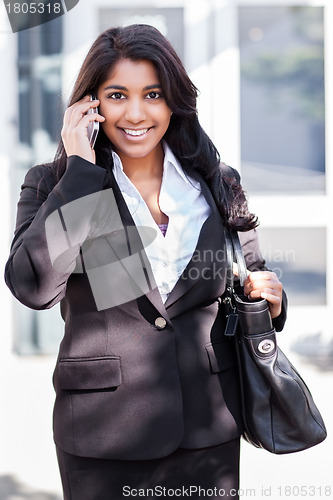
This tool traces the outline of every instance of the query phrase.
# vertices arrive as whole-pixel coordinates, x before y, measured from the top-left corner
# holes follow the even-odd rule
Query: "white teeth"
[[[145,134],[146,132],[147,134],[148,129],[135,130],[127,129],[122,129],[124,130],[126,134],[133,136],[140,136]]]

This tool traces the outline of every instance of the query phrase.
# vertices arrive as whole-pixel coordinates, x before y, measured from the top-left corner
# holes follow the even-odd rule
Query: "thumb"
[[[238,264],[234,262],[233,265],[233,273],[236,277],[240,277],[239,276]],[[250,273],[250,272],[247,268],[247,277]]]

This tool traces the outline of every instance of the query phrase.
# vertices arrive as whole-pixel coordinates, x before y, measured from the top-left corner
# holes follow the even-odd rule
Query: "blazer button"
[[[160,330],[164,329],[167,323],[165,319],[162,317],[157,317],[155,320],[155,326]]]

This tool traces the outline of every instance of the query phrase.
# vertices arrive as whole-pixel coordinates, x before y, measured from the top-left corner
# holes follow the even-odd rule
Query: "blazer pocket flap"
[[[208,356],[210,364],[211,370],[214,373],[218,373],[231,367],[235,365],[235,360],[234,353],[228,341],[217,341],[206,346],[206,349]]]
[[[120,357],[116,356],[104,356],[106,357],[86,358],[66,358],[60,359],[57,369],[59,385],[60,389],[65,390],[91,390],[108,389],[118,387],[121,383],[121,376]]]

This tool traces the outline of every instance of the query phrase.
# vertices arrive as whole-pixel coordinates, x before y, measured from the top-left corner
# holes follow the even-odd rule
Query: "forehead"
[[[144,87],[148,85],[156,84],[159,85],[159,80],[156,69],[151,61],[145,60],[133,61],[129,59],[120,59],[109,72],[105,84],[109,85],[112,83],[124,86],[128,88],[133,87]]]

